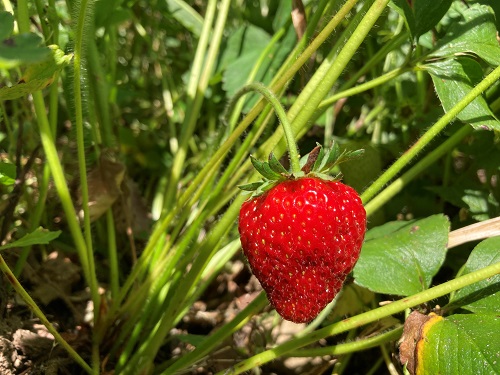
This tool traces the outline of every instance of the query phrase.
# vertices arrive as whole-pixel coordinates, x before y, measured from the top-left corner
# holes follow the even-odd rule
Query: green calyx
[[[297,179],[308,176],[321,178],[321,179],[333,181],[338,180],[342,177],[340,173],[334,176],[330,176],[329,172],[337,165],[348,160],[359,157],[364,153],[363,149],[351,151],[345,151],[341,152],[338,144],[334,142],[331,148],[324,148],[319,144],[308,154],[300,159],[301,171],[294,173],[285,169],[272,152],[269,156],[268,161],[261,161],[250,155],[251,161],[254,167],[263,177],[261,181],[239,186],[241,190],[252,192],[252,197],[261,195],[279,183],[284,181]]]

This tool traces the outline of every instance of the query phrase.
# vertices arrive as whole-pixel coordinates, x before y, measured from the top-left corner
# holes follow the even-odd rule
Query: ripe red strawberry
[[[343,160],[344,155],[338,158],[338,148],[331,152],[316,149],[315,153],[303,169],[305,175],[297,177],[286,173],[276,164],[277,160],[272,155],[268,163],[261,163],[252,158],[254,165],[268,177],[272,177],[271,171],[281,176],[276,181],[266,180],[263,189],[242,205],[239,218],[239,229],[242,247],[252,270],[266,292],[271,303],[283,318],[298,323],[311,321],[331,302],[341,288],[346,277],[352,270],[358,258],[366,229],[366,214],[358,194],[353,189],[330,177],[326,177],[314,171],[314,166],[321,172]],[[254,184],[242,188],[255,188]]]

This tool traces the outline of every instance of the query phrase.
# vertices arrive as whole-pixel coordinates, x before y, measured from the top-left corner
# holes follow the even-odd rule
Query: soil
[[[27,266],[21,278],[21,282],[59,332],[87,362],[90,357],[92,306],[89,293],[82,281],[81,269],[73,260],[58,252],[53,252],[41,263]],[[2,318],[0,322],[0,375],[29,374],[84,374],[83,370],[67,355],[66,351],[54,342],[54,338],[33,314],[23,301],[10,290],[2,278],[0,311]],[[260,284],[250,272],[243,259],[237,259],[208,287],[206,292],[171,333],[173,339],[160,350],[158,361],[180,356],[194,348],[193,344],[183,338],[188,335],[207,335],[229,321],[261,292]],[[305,328],[305,324],[296,324],[280,319],[270,307],[254,318],[241,329],[220,345],[219,349],[205,358],[197,367],[191,370],[190,374],[213,374],[257,353],[287,340]],[[337,359],[331,356],[311,358],[280,358],[260,368],[260,374],[330,374]],[[367,363],[353,363],[349,374],[362,374],[381,356],[376,352],[366,352]],[[102,374],[113,374],[112,365],[108,363]],[[10,261],[15,259],[15,253],[10,253]],[[317,345],[325,345],[327,341],[323,340]]]

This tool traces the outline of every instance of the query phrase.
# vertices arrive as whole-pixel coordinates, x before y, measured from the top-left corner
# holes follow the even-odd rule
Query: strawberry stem
[[[226,111],[226,116],[229,116],[240,97],[251,91],[256,91],[265,97],[273,108],[283,128],[285,137],[288,147],[292,175],[301,175],[300,158],[297,145],[295,141],[293,132],[285,111],[278,98],[270,89],[260,82],[254,82],[245,86],[237,92],[231,100]]]

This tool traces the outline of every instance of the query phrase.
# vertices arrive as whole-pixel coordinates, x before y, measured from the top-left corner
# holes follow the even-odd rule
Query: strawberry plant
[[[499,141],[500,85],[499,4],[484,0],[344,0],[308,2],[262,1],[113,1],[5,0],[0,11],[0,185],[2,194],[0,230],[0,315],[0,367],[5,374],[51,372],[99,374],[266,373],[500,374],[499,317]]]

